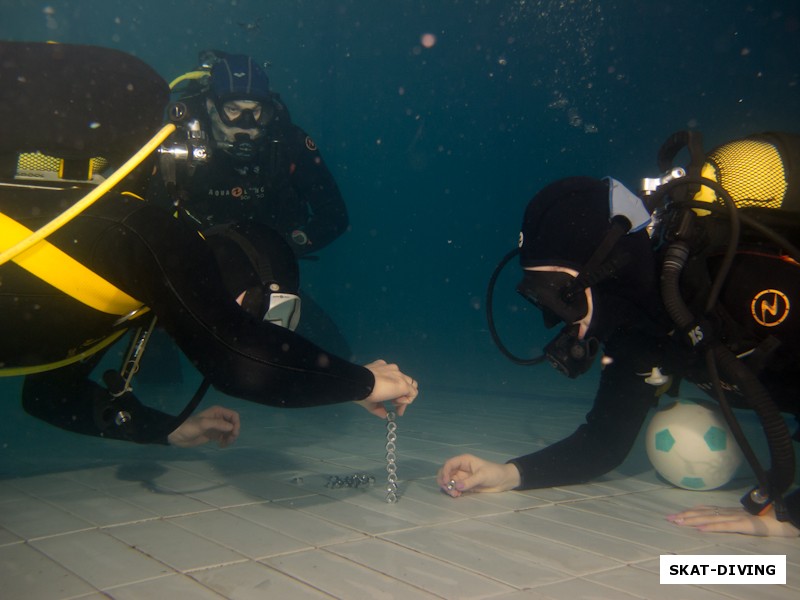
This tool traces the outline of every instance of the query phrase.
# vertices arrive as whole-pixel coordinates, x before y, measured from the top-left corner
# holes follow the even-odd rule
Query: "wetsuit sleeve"
[[[615,361],[604,369],[592,409],[586,416],[586,421],[572,435],[537,452],[509,460],[520,470],[521,484],[517,489],[530,489],[583,483],[609,472],[623,462],[633,445],[650,408],[654,406],[656,399],[654,386],[644,382],[644,377],[636,375],[635,358],[621,354],[615,357]]]
[[[171,335],[184,353],[217,389],[230,395],[260,403],[284,407],[305,407],[363,399],[371,393],[374,386],[374,376],[369,370],[328,353],[311,342],[287,329],[254,318],[241,309],[227,293],[211,250],[198,234],[150,203],[140,203],[136,210],[108,228],[96,245],[92,260],[95,271],[147,304],[157,315],[159,324]]]
[[[289,136],[292,161],[291,183],[301,200],[308,204],[310,215],[308,221],[301,229],[307,237],[307,243],[300,245],[295,242],[293,246],[297,254],[302,255],[317,251],[328,245],[345,232],[349,224],[349,218],[344,200],[333,176],[324,162],[318,149],[312,139],[300,128],[293,126],[293,130]]]

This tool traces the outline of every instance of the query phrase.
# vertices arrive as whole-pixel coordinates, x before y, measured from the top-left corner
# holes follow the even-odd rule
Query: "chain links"
[[[330,475],[326,484],[326,487],[333,489],[368,487],[375,483],[375,477],[372,475],[364,473],[357,473],[352,475],[342,477],[334,475]]]
[[[397,426],[395,412],[387,412],[386,457],[387,484],[386,489],[386,502],[392,504],[398,501],[398,495],[396,455]],[[345,476],[329,475],[325,487],[332,489],[370,487],[375,483],[375,476],[365,473],[358,473]],[[296,477],[291,481],[298,484],[302,484],[302,478]]]
[[[386,458],[387,464],[386,468],[387,474],[386,503],[396,503],[398,498],[396,455],[397,424],[395,420],[396,415],[393,411],[387,412]]]

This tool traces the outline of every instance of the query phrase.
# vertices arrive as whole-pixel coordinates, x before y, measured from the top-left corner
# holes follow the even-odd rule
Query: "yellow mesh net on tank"
[[[37,153],[23,153],[18,155],[16,175],[17,178],[28,179],[52,180],[75,179],[74,167],[68,171],[64,168],[67,163],[64,159],[36,152]],[[109,164],[105,158],[97,157],[83,162],[83,166],[78,169],[80,176],[76,179],[85,181],[92,181],[103,180],[99,174],[108,168]]]
[[[725,144],[711,151],[702,172],[703,177],[715,180],[729,193],[739,208],[756,207],[778,209],[782,207],[787,188],[783,161],[779,152],[773,144],[756,140],[741,140]],[[714,191],[704,186],[695,199],[707,202],[721,202]]]

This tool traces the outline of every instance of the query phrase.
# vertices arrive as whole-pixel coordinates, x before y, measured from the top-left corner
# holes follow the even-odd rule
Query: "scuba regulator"
[[[210,161],[212,154],[212,144],[199,119],[192,114],[187,104],[181,101],[177,101],[170,104],[167,110],[168,118],[176,127],[175,132],[158,148],[159,164],[160,171],[167,186],[170,191],[174,190],[180,177],[186,176],[191,177],[198,165],[206,165]]]

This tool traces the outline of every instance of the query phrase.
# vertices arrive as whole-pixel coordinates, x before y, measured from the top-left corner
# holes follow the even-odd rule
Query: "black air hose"
[[[516,364],[524,366],[530,366],[542,363],[546,358],[544,353],[538,356],[527,359],[519,357],[512,353],[504,344],[500,338],[495,325],[493,314],[493,295],[497,280],[501,272],[508,262],[520,253],[520,248],[514,248],[503,257],[496,267],[490,278],[487,288],[486,305],[486,315],[489,331],[493,341],[499,350],[510,360]]]
[[[735,355],[720,343],[714,345],[714,358],[721,372],[739,387],[746,400],[758,416],[768,441],[771,463],[768,480],[769,484],[768,490],[771,496],[780,496],[790,487],[794,480],[795,466],[795,457],[790,432],[783,417],[767,391],[751,370],[741,363]]]
[[[714,382],[719,402],[734,436],[759,480],[760,486],[765,493],[778,496],[787,490],[794,478],[795,462],[791,439],[786,423],[766,390],[751,371],[738,360],[736,356],[720,343],[711,343],[707,359],[715,360],[724,375],[737,385],[748,403],[758,415],[768,441],[772,468],[768,477],[758,462],[730,408],[718,382]],[[661,277],[662,299],[670,317],[681,332],[689,331],[697,322],[680,295],[680,276],[689,255],[689,245],[682,240],[671,244],[666,250]]]
[[[661,285],[662,299],[669,315],[677,327],[682,331],[688,330],[694,322],[694,316],[685,304],[680,294],[680,276],[689,255],[690,249],[688,243],[681,241],[670,244],[666,251],[661,274]]]

